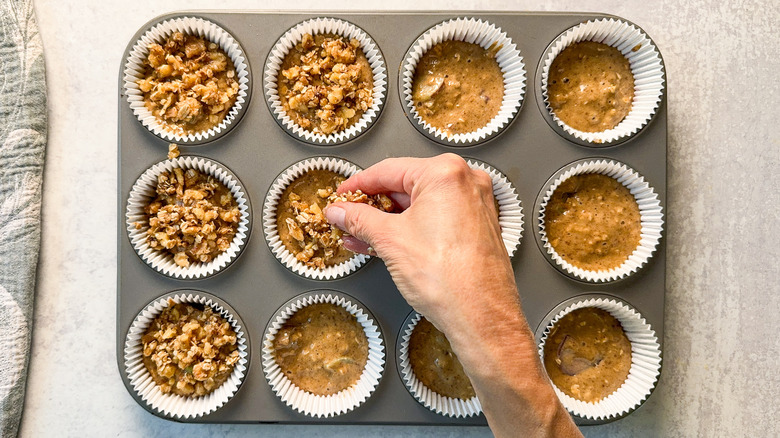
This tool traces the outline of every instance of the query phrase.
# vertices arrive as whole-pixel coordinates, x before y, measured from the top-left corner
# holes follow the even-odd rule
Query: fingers
[[[324,212],[329,222],[340,229],[350,234],[375,249],[382,246],[387,240],[387,236],[392,236],[393,222],[392,220],[395,215],[383,212],[366,204],[345,202],[337,202],[327,207]]]
[[[411,198],[409,194],[403,193],[394,192],[392,193],[387,193],[387,196],[391,198],[396,204],[400,209],[401,211],[405,210],[409,208],[411,204]]]
[[[474,183],[474,186],[482,197],[485,204],[491,210],[496,209],[492,179],[488,173],[482,170],[474,170],[472,170]]]
[[[387,193],[404,193],[411,195],[415,184],[430,171],[435,170],[439,167],[447,168],[453,166],[457,167],[465,165],[465,161],[459,156],[451,153],[447,153],[431,158],[392,158],[386,159],[352,176],[339,186],[338,192],[354,191],[359,189],[368,194]]]
[[[400,193],[410,193],[413,186],[413,176],[415,169],[420,167],[419,159],[415,158],[388,158],[354,175],[341,184],[338,189],[338,192],[355,191],[359,189],[368,194],[387,193],[397,192]]]
[[[376,253],[370,245],[354,236],[343,236],[343,245],[346,249],[355,253],[365,254],[367,255],[376,256]]]

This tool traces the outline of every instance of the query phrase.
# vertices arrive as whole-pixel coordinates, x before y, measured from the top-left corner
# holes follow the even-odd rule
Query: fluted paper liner
[[[526,82],[525,66],[519,50],[506,33],[491,23],[473,18],[456,18],[441,23],[428,30],[413,43],[401,66],[401,100],[410,114],[413,122],[419,129],[433,136],[438,141],[451,146],[466,146],[478,144],[489,139],[498,134],[509,125],[519,111],[525,94]],[[473,132],[461,134],[448,134],[424,121],[417,111],[412,98],[415,70],[420,60],[430,48],[439,43],[451,40],[462,41],[478,45],[488,51],[494,44],[500,48],[496,55],[496,60],[503,74],[504,80],[504,94],[502,103],[498,113],[487,125]]]
[[[155,25],[140,37],[131,50],[126,61],[123,74],[124,92],[131,109],[140,122],[158,137],[174,143],[185,144],[206,140],[230,128],[235,120],[241,108],[248,104],[251,78],[245,54],[236,40],[226,31],[217,25],[201,18],[185,16],[166,20]],[[218,125],[205,131],[188,134],[181,128],[157,118],[145,107],[143,93],[136,82],[144,78],[144,62],[149,52],[148,46],[153,43],[161,43],[174,32],[181,32],[187,35],[194,35],[215,43],[224,51],[233,62],[239,87],[239,91],[234,105]]]
[[[580,308],[593,307],[607,311],[620,322],[627,337],[631,344],[632,354],[632,362],[627,379],[614,393],[597,402],[586,402],[570,397],[553,384],[554,390],[566,409],[578,417],[595,420],[604,420],[631,412],[644,402],[653,390],[660,374],[661,358],[661,350],[654,330],[638,312],[626,303],[609,297],[577,301],[560,312],[547,324],[542,335],[538,351],[543,363],[545,342],[553,326],[564,316],[572,311]]]
[[[364,30],[349,22],[337,18],[319,17],[302,22],[287,31],[277,42],[269,53],[264,72],[264,87],[269,108],[283,128],[299,140],[316,145],[337,145],[351,140],[366,131],[376,120],[380,113],[386,97],[387,87],[387,68],[381,52],[375,42]],[[306,130],[294,122],[285,111],[278,95],[277,82],[280,70],[285,57],[302,39],[307,32],[312,35],[323,34],[334,34],[359,41],[362,50],[373,73],[372,105],[364,112],[359,120],[344,130],[326,135]]]
[[[206,295],[188,292],[167,294],[155,300],[139,313],[129,329],[124,348],[124,371],[133,389],[150,407],[168,417],[176,419],[197,418],[211,413],[220,408],[231,399],[241,385],[246,374],[249,355],[249,345],[242,326],[229,311]],[[217,313],[230,323],[237,336],[237,345],[240,357],[231,374],[225,382],[210,393],[200,397],[190,398],[170,393],[164,394],[143,363],[143,348],[142,337],[152,322],[167,307],[169,298],[178,303],[199,303],[212,308]]]
[[[140,176],[131,189],[126,210],[126,226],[131,243],[138,254],[150,267],[167,276],[182,279],[201,279],[215,274],[226,267],[236,259],[248,239],[250,207],[249,200],[240,182],[235,178],[221,165],[208,159],[191,156],[183,157],[159,162],[147,170]],[[147,242],[148,218],[144,211],[145,206],[156,196],[157,177],[164,171],[171,171],[175,168],[194,169],[214,177],[229,189],[237,203],[241,216],[236,233],[229,248],[207,263],[189,261],[191,266],[185,267],[178,266],[174,261],[174,255],[167,250],[151,248]],[[135,222],[144,224],[139,230],[135,226]]]
[[[592,20],[573,27],[559,36],[544,55],[541,79],[541,91],[547,109],[555,121],[566,133],[580,140],[598,145],[615,142],[632,136],[637,133],[652,119],[660,104],[665,88],[664,68],[660,53],[650,38],[637,26],[622,20],[611,18]],[[574,129],[558,118],[551,107],[548,97],[547,83],[550,68],[555,58],[569,45],[582,41],[592,41],[615,47],[628,59],[635,85],[632,107],[629,113],[616,127],[602,132],[585,132]],[[640,49],[634,50],[638,45]]]
[[[306,415],[317,418],[325,418],[339,415],[352,411],[368,399],[376,388],[382,375],[385,355],[382,337],[376,323],[363,309],[363,305],[353,298],[336,292],[324,291],[320,293],[307,293],[283,310],[269,326],[263,344],[263,366],[265,375],[272,389],[282,401],[293,409]],[[364,329],[368,342],[368,359],[363,372],[355,384],[335,394],[329,395],[316,395],[303,390],[287,378],[275,360],[273,342],[277,333],[288,319],[299,310],[314,303],[330,303],[342,307],[355,316]]]
[[[521,242],[523,229],[523,218],[522,205],[514,186],[505,175],[493,167],[485,163],[478,160],[468,158],[467,163],[472,169],[483,170],[491,177],[494,196],[497,201],[499,206],[498,217],[502,238],[509,257],[513,257],[517,250]]]
[[[285,189],[296,179],[311,170],[329,170],[342,175],[347,178],[361,170],[355,165],[345,160],[331,157],[316,157],[307,159],[294,164],[285,170],[270,187],[266,197],[263,209],[263,228],[269,247],[278,260],[286,267],[296,274],[315,280],[327,280],[341,278],[354,272],[365,264],[371,258],[367,255],[357,253],[348,260],[337,265],[327,266],[323,269],[308,266],[296,259],[296,255],[289,251],[280,238],[277,228],[277,210],[282,201],[281,197]]]
[[[538,215],[538,224],[541,241],[549,256],[567,273],[579,279],[591,282],[608,282],[624,278],[634,273],[647,263],[652,256],[660,240],[663,227],[663,213],[658,196],[644,178],[635,171],[624,164],[613,160],[584,160],[573,164],[557,178],[547,190],[543,198]],[[580,268],[563,259],[555,250],[548,239],[544,224],[546,206],[554,192],[563,181],[575,175],[590,173],[602,174],[613,178],[625,186],[635,198],[639,208],[641,225],[640,241],[638,246],[624,263],[619,266],[608,270],[594,271]]]
[[[483,411],[479,399],[475,396],[467,400],[450,397],[437,393],[423,384],[416,376],[411,365],[409,357],[409,342],[414,329],[423,316],[413,311],[407,319],[401,340],[401,346],[398,353],[401,367],[402,378],[407,388],[416,400],[432,411],[444,416],[458,418],[478,415]]]

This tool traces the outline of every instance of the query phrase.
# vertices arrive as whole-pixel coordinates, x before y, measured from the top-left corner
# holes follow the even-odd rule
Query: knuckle
[[[353,231],[360,227],[361,219],[362,215],[357,209],[351,208],[347,208],[346,211],[344,220],[345,222],[345,226],[351,234],[357,234]]]
[[[470,172],[470,168],[466,162],[460,156],[449,153],[441,156],[441,162],[437,167],[439,173],[444,177],[450,179],[464,180]]]
[[[487,172],[480,170],[474,170],[475,174],[476,184],[480,191],[487,192],[491,192],[492,194],[493,188],[493,182],[491,176]]]

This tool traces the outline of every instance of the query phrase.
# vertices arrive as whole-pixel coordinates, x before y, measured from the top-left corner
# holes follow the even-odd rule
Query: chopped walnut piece
[[[165,171],[158,175],[157,196],[148,203],[144,210],[147,216],[146,223],[135,223],[136,228],[140,229],[147,225],[147,242],[151,248],[170,252],[174,257],[174,261],[178,266],[187,267],[192,263],[207,263],[229,248],[237,230],[241,215],[232,193],[221,183],[211,176],[203,174],[194,169],[186,169],[174,168],[172,172]]]
[[[351,202],[364,203],[383,211],[390,212],[394,211],[394,203],[389,197],[383,194],[369,195],[364,194],[360,189],[355,192],[349,191],[341,194],[333,193],[328,197],[328,204],[335,202]]]
[[[146,108],[172,131],[181,134],[186,134],[204,131],[217,126],[225,117],[237,99],[239,90],[235,69],[231,59],[218,46],[199,37],[176,32],[169,37],[161,44],[153,43],[148,46],[150,52],[144,62],[144,78],[137,81],[144,98]]]
[[[171,393],[186,397],[196,397],[208,394],[225,382],[240,358],[237,343],[237,336],[230,323],[208,306],[195,303],[177,303],[169,298],[168,305],[151,323],[141,340],[143,347],[143,363],[164,394]]]
[[[170,143],[168,149],[168,156],[167,154],[168,159],[174,159],[179,157],[180,155],[180,150],[178,149],[178,145],[174,143]]]
[[[326,135],[344,130],[355,123],[373,103],[373,74],[358,41],[331,34],[304,34],[302,40],[285,57],[277,80],[280,99],[285,112],[300,126],[305,130]]]

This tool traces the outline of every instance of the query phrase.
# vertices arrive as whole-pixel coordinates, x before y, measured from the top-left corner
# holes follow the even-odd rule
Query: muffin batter
[[[554,192],[545,209],[545,230],[550,244],[562,258],[573,265],[583,269],[595,271],[612,269],[623,264],[638,246],[641,238],[641,219],[638,205],[634,197],[625,186],[613,178],[599,174],[592,173],[573,176],[562,182]]]
[[[317,395],[331,395],[348,388],[357,382],[363,371],[368,359],[368,342],[363,328],[358,322],[356,317],[340,306],[328,303],[320,303],[307,306],[297,311],[281,328],[273,341],[274,355],[283,373],[296,385],[304,390]]]
[[[571,44],[557,56],[551,65],[548,82],[548,91],[549,101],[553,111],[568,126],[583,132],[602,132],[613,128],[619,124],[631,110],[634,93],[634,80],[628,60],[615,48],[604,44],[588,41]]]
[[[423,317],[414,328],[409,341],[409,354],[410,364],[415,375],[424,385],[439,394],[449,397],[467,400],[475,396],[475,392],[458,359],[444,334],[437,329]]]
[[[553,327],[544,345],[544,365],[553,383],[568,396],[587,402],[597,402],[615,392],[626,381],[631,365],[631,345],[624,332],[620,323],[606,311],[596,308],[581,308],[573,311],[561,318]]]
[[[412,91],[413,102],[417,111],[425,122],[449,135],[473,132],[485,126],[497,115],[502,103],[504,91],[503,74],[495,58],[496,54],[500,47],[492,47],[488,51],[477,45],[461,41],[445,41],[430,48],[420,60],[416,68]]]

